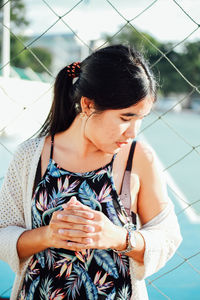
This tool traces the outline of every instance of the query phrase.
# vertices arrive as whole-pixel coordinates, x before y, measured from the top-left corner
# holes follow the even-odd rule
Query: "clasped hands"
[[[73,196],[68,203],[62,205],[63,209],[62,211],[55,211],[52,216],[50,223],[46,227],[46,231],[45,238],[47,242],[47,247],[62,248],[71,250],[76,251],[81,251],[84,249],[107,249],[111,248],[119,250],[123,250],[126,246],[126,237],[127,231],[122,227],[117,226],[108,219],[106,215],[99,211],[92,210],[89,206],[84,205]]]

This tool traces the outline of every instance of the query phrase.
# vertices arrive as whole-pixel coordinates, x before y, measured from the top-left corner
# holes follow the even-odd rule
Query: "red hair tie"
[[[71,64],[66,67],[67,69],[67,73],[69,77],[75,78],[79,76],[81,72],[80,62],[75,62]]]

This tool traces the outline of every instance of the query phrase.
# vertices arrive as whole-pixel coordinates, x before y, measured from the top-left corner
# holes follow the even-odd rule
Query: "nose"
[[[136,137],[139,130],[141,124],[141,120],[136,120],[138,121],[134,122],[131,124],[130,125],[125,132],[125,136],[128,138],[134,139]]]

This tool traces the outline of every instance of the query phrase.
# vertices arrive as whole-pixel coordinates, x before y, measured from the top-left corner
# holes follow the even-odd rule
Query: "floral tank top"
[[[24,281],[17,300],[27,299],[28,300],[47,300],[51,299],[58,300],[62,299],[75,300],[110,300],[114,299],[129,300],[134,291],[132,291],[129,267],[129,258],[125,255],[118,254],[111,249],[90,249],[78,252],[63,249],[49,248],[34,255],[31,260],[26,271]],[[74,195],[79,201],[95,210],[100,210],[116,225],[121,226],[130,221],[121,202],[114,185],[112,174],[112,168],[115,154],[110,163],[96,170],[83,173],[77,173],[68,171],[60,167],[53,159],[53,137],[52,142],[51,153],[49,163],[45,173],[39,182],[35,190],[32,201],[32,229],[49,224],[51,216],[48,212],[65,203]]]

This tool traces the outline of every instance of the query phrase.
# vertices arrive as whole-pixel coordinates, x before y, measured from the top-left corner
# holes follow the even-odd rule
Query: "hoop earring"
[[[81,112],[80,115],[81,118],[85,118],[86,117],[86,113],[85,112]]]

